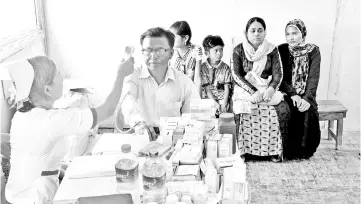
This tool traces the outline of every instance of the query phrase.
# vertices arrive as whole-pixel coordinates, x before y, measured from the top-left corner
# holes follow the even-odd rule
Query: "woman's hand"
[[[298,109],[300,112],[304,112],[308,110],[310,107],[310,103],[303,99],[301,99],[301,102],[298,108]]]
[[[293,105],[298,108],[299,108],[299,107],[301,104],[301,100],[302,100],[300,96],[296,95],[292,96],[291,98],[293,102]]]
[[[203,56],[202,48],[200,46],[196,46],[194,49],[194,55],[196,59],[196,61],[201,61]]]
[[[252,101],[250,102],[254,103],[258,103],[262,101],[262,94],[258,91],[256,91],[252,96]]]
[[[128,59],[120,63],[119,67],[118,68],[118,76],[122,76],[124,77],[130,75],[132,72],[133,74],[134,68],[134,59],[133,57],[129,57]]]
[[[220,105],[214,98],[213,101],[213,105],[216,109],[216,110],[220,111]]]
[[[269,87],[264,91],[263,96],[263,100],[266,102],[270,101],[272,98],[275,92],[275,89],[273,87]]]
[[[220,107],[220,111],[218,112],[222,113],[226,113],[227,111],[227,104],[225,103],[223,104],[221,104]]]

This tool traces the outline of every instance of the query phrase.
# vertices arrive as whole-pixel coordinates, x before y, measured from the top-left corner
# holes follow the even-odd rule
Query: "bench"
[[[336,100],[319,100],[317,101],[318,105],[319,119],[321,121],[328,121],[328,139],[331,140],[331,138],[335,138],[336,144],[335,149],[337,150],[338,149],[338,145],[342,145],[343,123],[343,118],[347,117],[346,116],[346,112],[349,110],[338,101]],[[335,119],[337,122],[337,127],[335,132],[334,130],[334,123]]]

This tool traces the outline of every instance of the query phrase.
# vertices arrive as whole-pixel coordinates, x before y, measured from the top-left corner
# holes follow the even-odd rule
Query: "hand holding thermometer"
[[[125,51],[121,61],[124,61],[130,58],[130,56],[131,58],[134,52],[134,47],[132,46],[126,46],[125,49]]]
[[[126,46],[124,52],[123,56],[121,60],[121,62],[123,62],[129,59],[133,55],[134,51],[135,50],[133,46]],[[128,133],[133,130],[132,126],[129,130],[125,131],[122,131],[122,130],[119,126],[118,122],[121,122],[117,120],[120,118],[119,115],[120,109],[118,109],[116,110],[115,121],[115,128],[121,133],[127,134]],[[125,96],[128,94],[124,94],[120,99],[118,104],[122,104],[123,100],[124,102]]]

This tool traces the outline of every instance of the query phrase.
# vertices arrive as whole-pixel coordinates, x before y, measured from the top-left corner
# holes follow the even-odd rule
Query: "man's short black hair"
[[[172,33],[168,30],[166,30],[160,27],[154,27],[156,28],[151,28],[149,29],[141,35],[140,40],[141,45],[143,44],[144,38],[149,37],[166,37],[168,41],[171,48],[175,47],[174,46],[175,37],[173,33]]]

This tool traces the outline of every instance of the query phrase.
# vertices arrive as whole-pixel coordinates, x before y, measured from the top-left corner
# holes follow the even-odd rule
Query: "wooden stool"
[[[343,123],[343,118],[347,117],[346,116],[346,112],[349,110],[338,101],[336,100],[320,100],[316,102],[318,103],[319,120],[322,121],[328,121],[328,139],[331,140],[331,137],[335,139],[336,143],[336,147],[335,145],[336,150],[338,149],[338,145],[342,145]],[[335,134],[333,130],[334,128],[334,120],[337,120],[337,127],[336,132]]]

